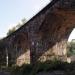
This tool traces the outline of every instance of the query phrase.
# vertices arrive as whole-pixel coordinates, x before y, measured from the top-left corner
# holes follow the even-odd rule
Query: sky
[[[21,19],[25,18],[27,21],[31,18],[42,9],[51,1],[49,0],[0,0],[0,38],[5,37],[8,30],[15,26]]]
[[[75,28],[74,28],[71,33],[68,39],[69,43],[70,41],[71,43],[72,39],[75,39]]]
[[[51,0],[0,0],[0,38],[1,38],[5,37],[9,29],[10,29],[15,26],[24,18],[28,21],[28,20],[34,16],[36,14],[48,4],[49,4]],[[75,29],[74,29],[71,34],[68,40],[69,42],[73,39],[75,39]]]

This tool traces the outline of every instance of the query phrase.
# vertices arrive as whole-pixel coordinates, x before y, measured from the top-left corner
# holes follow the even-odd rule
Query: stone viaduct
[[[75,26],[75,0],[52,0],[47,6],[32,18],[29,21],[16,31],[10,35],[3,39],[6,44],[5,51],[6,49],[8,50],[8,54],[10,55],[9,57],[14,60],[17,64],[29,63],[33,63],[37,61],[46,61],[51,59],[52,57],[52,55],[61,56],[65,56],[67,52],[66,47],[67,49],[67,41],[69,36],[71,32]]]

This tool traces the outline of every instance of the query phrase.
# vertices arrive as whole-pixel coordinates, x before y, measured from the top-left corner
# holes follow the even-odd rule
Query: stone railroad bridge
[[[3,39],[3,41],[4,41],[6,45],[5,50],[7,50],[9,55],[10,55],[9,57],[14,60],[17,64],[28,63],[33,63],[40,60],[41,61],[43,61],[50,60],[52,55],[55,54],[53,55],[65,56],[67,51],[66,49],[67,47],[67,41],[69,36],[71,32],[75,26],[75,0],[52,0],[47,6],[32,18],[29,21],[16,31],[10,35]]]

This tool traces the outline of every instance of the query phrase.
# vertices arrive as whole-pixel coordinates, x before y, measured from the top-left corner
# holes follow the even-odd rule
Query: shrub
[[[70,64],[65,62],[57,61],[53,60],[55,61],[48,61],[44,62],[40,63],[42,62],[37,62],[37,63],[33,65],[29,64],[25,64],[20,67],[17,66],[13,68],[12,73],[14,75],[35,75],[40,72],[46,72],[50,71],[48,72],[56,70],[61,70],[67,73],[65,74],[68,75],[74,73],[75,67],[75,63],[70,63]]]

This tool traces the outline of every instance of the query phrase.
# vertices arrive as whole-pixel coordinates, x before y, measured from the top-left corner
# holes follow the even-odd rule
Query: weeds
[[[66,75],[75,75],[75,71],[74,73],[75,69],[75,63],[71,63],[69,64],[65,62],[57,61],[48,61],[44,62],[40,63],[42,62],[38,62],[34,65],[29,64],[25,64],[20,67],[17,66],[13,68],[12,72],[10,73],[13,75],[35,75],[40,72],[48,72],[56,70],[60,70],[66,72]]]

